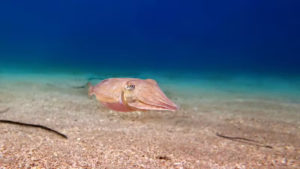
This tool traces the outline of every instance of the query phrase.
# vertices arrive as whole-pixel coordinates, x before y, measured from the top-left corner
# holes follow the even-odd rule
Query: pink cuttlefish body
[[[89,96],[95,95],[98,101],[99,101],[105,106],[113,110],[126,112],[133,111],[159,110],[164,110],[175,111],[178,109],[177,105],[172,102],[163,92],[159,87],[155,80],[149,79],[144,80],[135,78],[110,78],[104,80],[95,86],[89,85]]]

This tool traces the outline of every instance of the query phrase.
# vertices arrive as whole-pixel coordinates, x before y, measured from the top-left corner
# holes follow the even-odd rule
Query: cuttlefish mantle
[[[179,107],[169,99],[163,92],[160,88],[155,80],[149,79],[144,80],[135,78],[110,78],[102,81],[95,86],[89,85],[89,96],[95,95],[97,100],[107,107],[113,110],[126,112],[133,111],[161,110],[176,111]]]

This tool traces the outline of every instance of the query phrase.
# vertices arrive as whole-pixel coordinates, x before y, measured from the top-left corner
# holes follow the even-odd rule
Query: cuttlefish
[[[160,110],[176,111],[179,107],[169,99],[163,92],[160,88],[155,80],[151,79],[146,79],[146,80],[134,78],[110,78],[102,81],[95,86],[89,85],[89,96],[95,95],[97,100],[105,106],[110,109],[117,111],[127,112],[134,111]]]

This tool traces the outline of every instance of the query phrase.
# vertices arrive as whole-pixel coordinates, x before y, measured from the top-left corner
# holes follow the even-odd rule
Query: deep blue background
[[[298,0],[281,0],[277,1],[251,0],[233,0],[229,1],[219,0],[126,0],[72,0],[30,1],[2,0],[0,4],[0,60],[1,64],[10,63],[22,63],[26,65],[34,64],[47,65],[83,65],[87,67],[95,67],[110,66],[117,67],[158,68],[157,70],[165,68],[211,70],[261,71],[290,72],[300,71],[300,8]]]

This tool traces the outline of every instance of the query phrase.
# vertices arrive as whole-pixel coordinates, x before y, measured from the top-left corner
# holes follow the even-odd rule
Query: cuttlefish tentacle
[[[140,79],[128,78],[110,78],[112,79],[107,79],[95,86],[90,86],[89,91],[89,95],[96,95],[97,100],[99,100],[102,104],[111,109],[119,111],[128,111],[143,110],[141,111],[150,110],[164,110],[175,111],[178,109],[177,105],[172,102],[162,91],[155,80],[149,79],[144,80]]]

